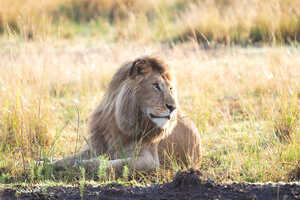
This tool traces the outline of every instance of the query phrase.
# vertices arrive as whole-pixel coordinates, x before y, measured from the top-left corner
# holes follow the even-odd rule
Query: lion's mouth
[[[170,115],[162,116],[158,116],[151,113],[150,112],[150,117],[153,118],[164,118],[170,120],[171,118],[171,116]]]

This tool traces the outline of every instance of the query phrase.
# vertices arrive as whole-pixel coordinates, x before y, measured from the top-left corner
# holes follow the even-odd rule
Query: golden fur
[[[88,143],[83,151],[74,156],[67,157],[54,163],[54,167],[61,167],[66,166],[71,167],[78,164],[86,168],[96,169],[102,163],[96,157],[100,155],[107,155],[110,159],[108,163],[110,167],[121,168],[125,165],[140,170],[150,170],[160,166],[160,162],[171,156],[176,156],[176,159],[181,161],[185,164],[189,162],[194,163],[198,162],[200,158],[200,137],[197,129],[191,121],[184,117],[179,108],[176,95],[175,81],[167,65],[163,63],[159,60],[151,57],[143,57],[131,62],[126,63],[116,72],[111,81],[107,91],[103,99],[91,116],[89,120],[89,136]]]

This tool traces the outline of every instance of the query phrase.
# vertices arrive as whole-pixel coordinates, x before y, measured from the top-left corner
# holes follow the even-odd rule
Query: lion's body
[[[119,168],[126,164],[130,167],[141,170],[148,170],[159,167],[160,163],[159,159],[164,159],[164,155],[175,155],[181,161],[187,164],[187,159],[193,163],[198,161],[200,157],[200,138],[197,129],[192,122],[184,117],[178,107],[176,94],[172,88],[174,81],[167,66],[156,59],[146,57],[135,61],[124,64],[115,74],[103,99],[91,116],[89,120],[89,138],[88,143],[82,152],[74,156],[70,156],[54,163],[54,166],[61,167],[65,165],[70,167],[74,165],[77,159],[82,159],[81,163],[84,167],[91,168],[95,168],[101,164],[96,157],[100,155],[106,155],[110,157],[109,166]]]
[[[200,135],[197,128],[193,122],[185,116],[180,111],[178,114],[177,124],[170,135],[166,138],[161,141],[158,146],[158,150],[160,158],[160,164],[167,166],[169,165],[168,161],[174,159],[179,162],[185,165],[189,165],[194,166],[198,164],[201,158],[201,140]]]

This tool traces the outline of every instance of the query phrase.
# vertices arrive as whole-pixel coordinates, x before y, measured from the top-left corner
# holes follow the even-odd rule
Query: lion
[[[152,170],[160,167],[161,163],[166,164],[168,158],[173,157],[177,160],[185,164],[192,163],[196,164],[200,160],[201,146],[200,136],[196,127],[193,122],[186,118],[180,108],[178,103],[175,84],[175,78],[168,65],[156,58],[152,57],[142,57],[133,61],[124,63],[114,75],[104,96],[101,102],[89,118],[88,129],[89,136],[86,145],[81,152],[54,162],[53,164],[54,168],[59,168],[79,166],[86,168],[88,170],[96,170],[100,165],[105,163],[108,166],[117,169],[121,169],[126,165],[130,169],[146,171]],[[101,160],[97,158],[101,155],[109,156],[109,160]]]

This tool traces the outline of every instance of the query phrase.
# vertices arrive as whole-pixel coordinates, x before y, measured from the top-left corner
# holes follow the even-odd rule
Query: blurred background
[[[151,0],[147,1],[139,0],[43,0],[39,1],[31,0],[0,0],[0,34],[18,36],[25,40],[41,40],[51,37],[62,39],[73,39],[77,37],[91,37],[111,41],[129,40],[140,41],[171,42],[182,42],[193,38],[207,46],[219,43],[227,45],[238,44],[244,45],[265,43],[270,44],[290,44],[300,40],[300,1],[296,0]]]

